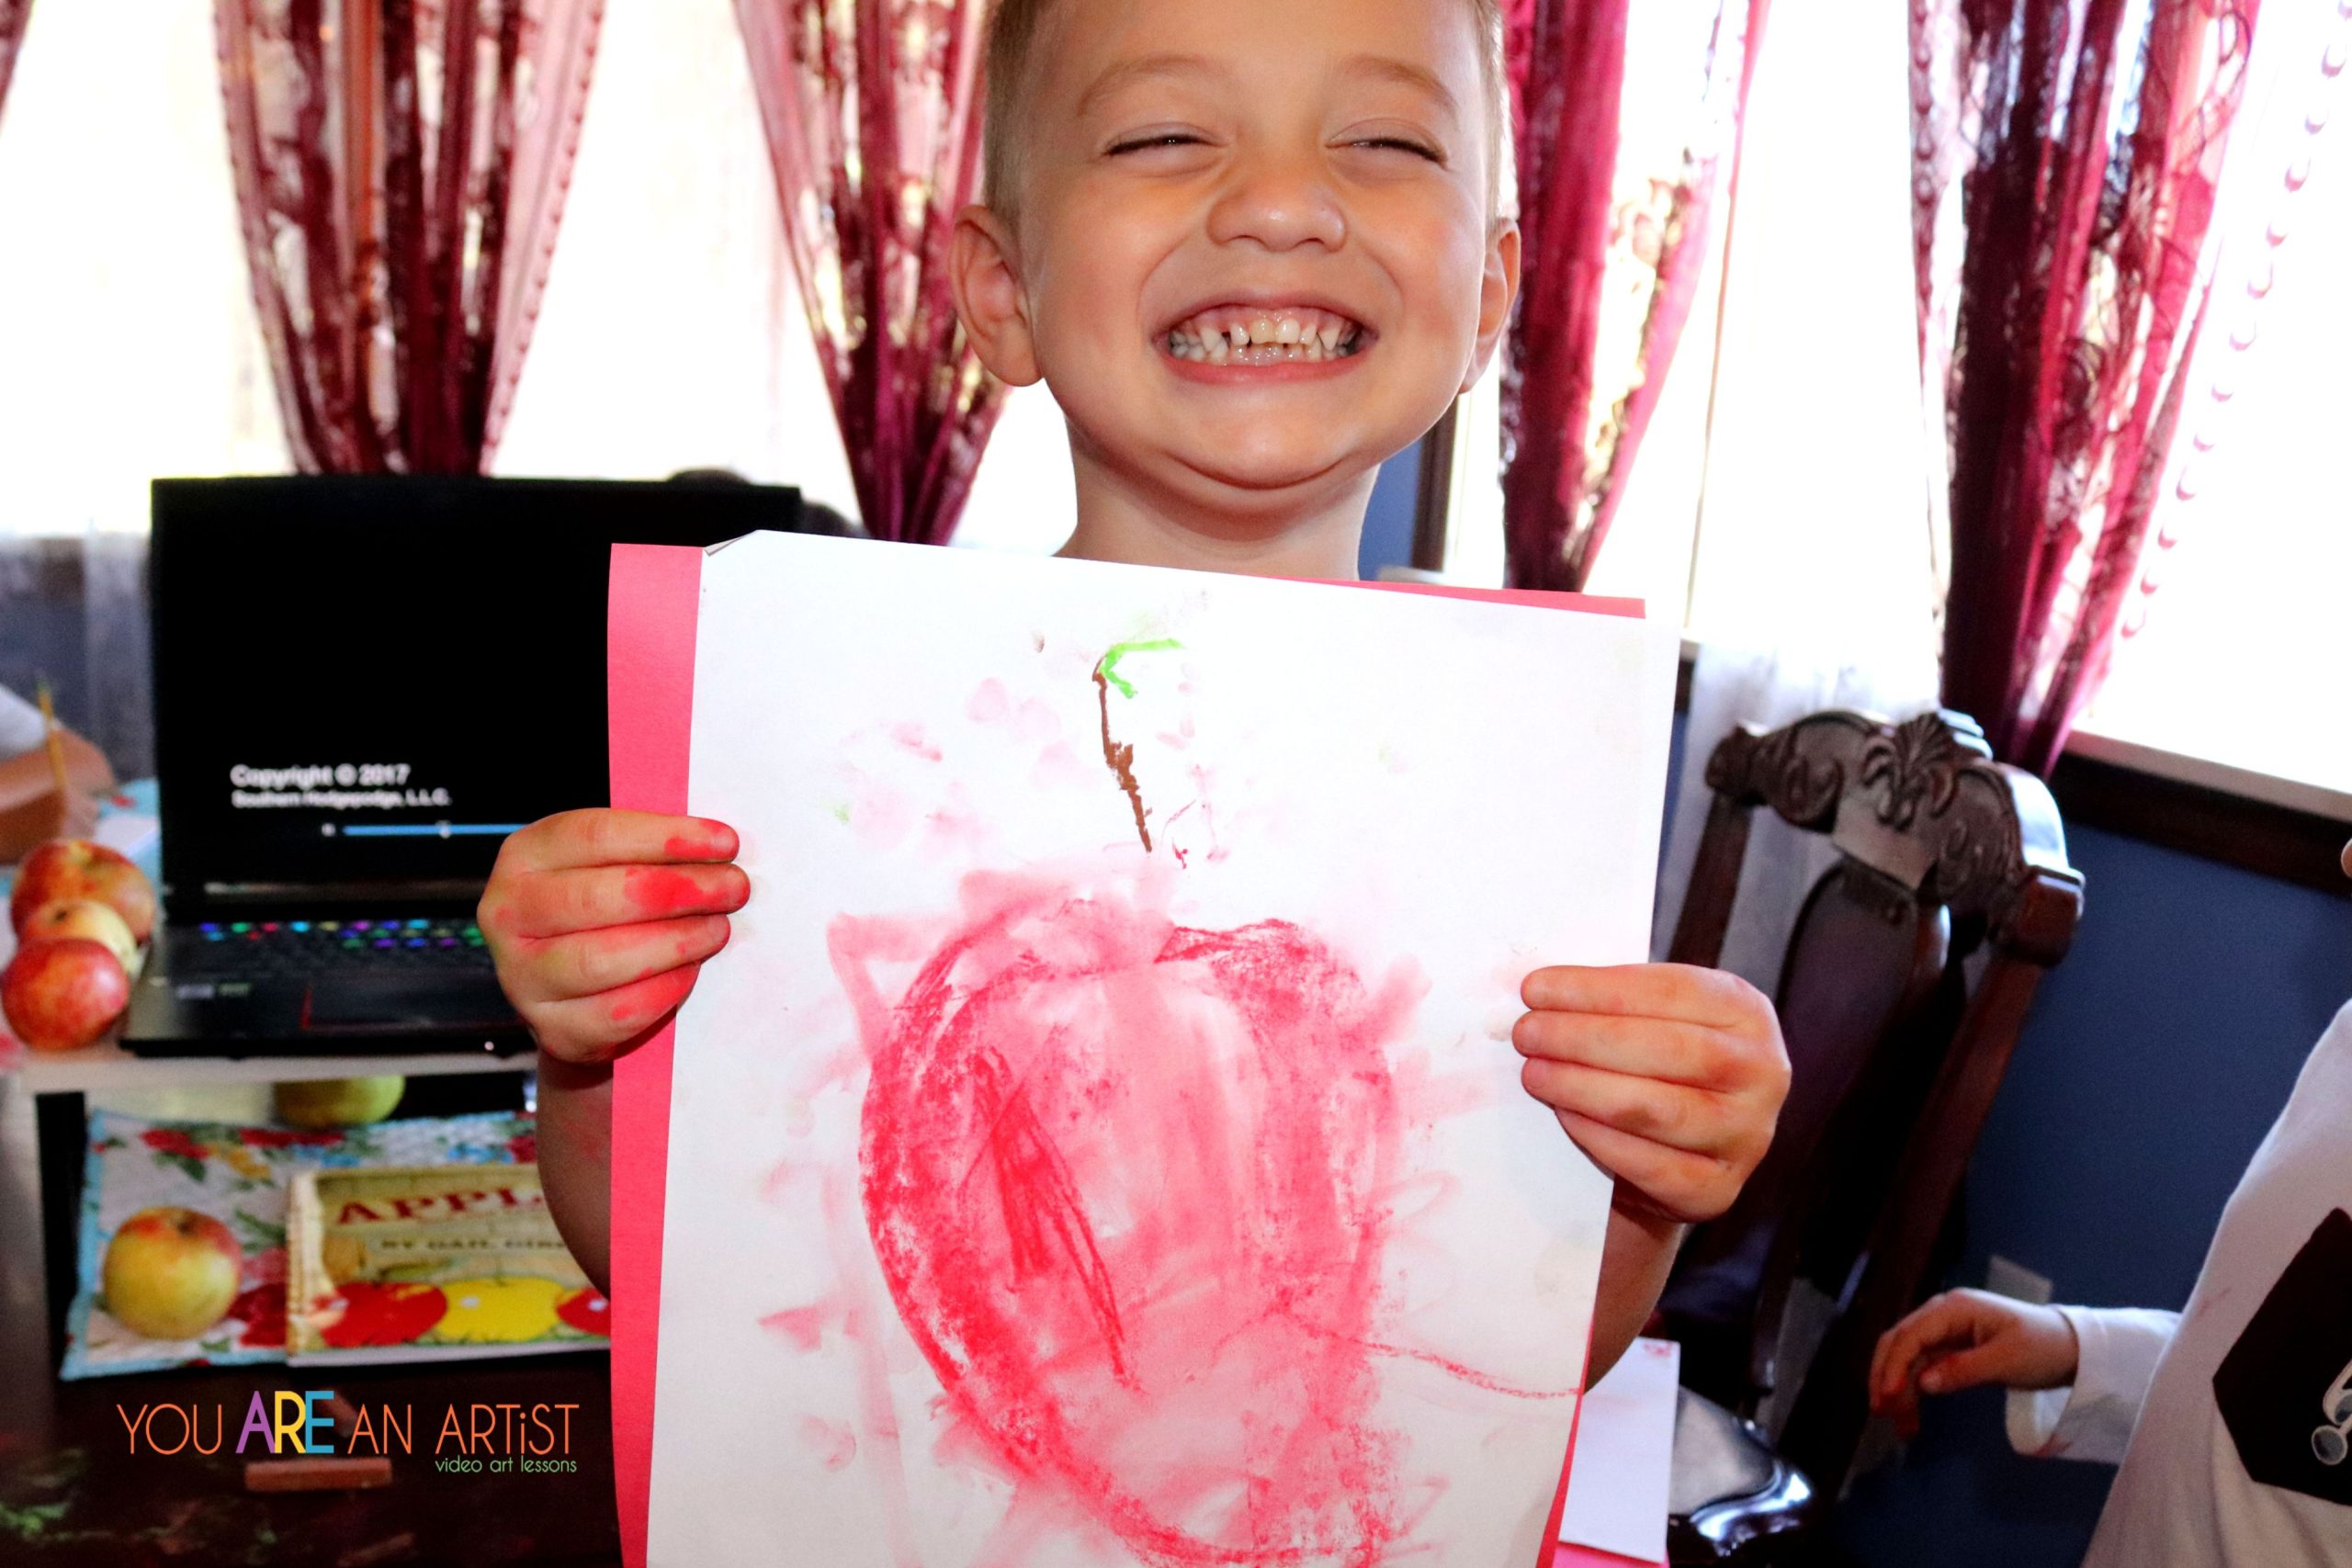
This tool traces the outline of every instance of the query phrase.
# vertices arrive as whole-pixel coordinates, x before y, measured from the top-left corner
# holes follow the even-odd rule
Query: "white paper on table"
[[[1646,952],[1677,646],[1671,634],[1629,618],[1159,570],[758,534],[710,553],[702,566],[689,806],[737,827],[754,894],[676,1025],[649,1532],[651,1562],[1042,1567],[1190,1562],[1534,1563],[1545,1540],[1586,1349],[1610,1185],[1522,1090],[1507,1032],[1524,973],[1544,962],[1638,962]]]
[[[1672,1341],[1638,1337],[1610,1372],[1587,1393],[1579,1415],[1569,1483],[1559,1539],[1647,1563],[1665,1562],[1680,1347]]]

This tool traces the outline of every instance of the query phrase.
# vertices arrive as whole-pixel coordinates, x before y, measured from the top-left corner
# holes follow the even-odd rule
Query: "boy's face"
[[[1060,0],[1037,39],[1023,117],[1017,227],[980,213],[959,234],[959,294],[967,321],[990,369],[1017,385],[1043,376],[1069,420],[1077,453],[1196,519],[1204,513],[1238,534],[1280,530],[1285,514],[1327,501],[1423,433],[1477,374],[1503,326],[1516,282],[1517,233],[1488,214],[1487,113],[1471,6],[1447,0]]]

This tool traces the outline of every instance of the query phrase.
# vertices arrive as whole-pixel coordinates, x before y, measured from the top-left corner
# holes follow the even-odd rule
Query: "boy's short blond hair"
[[[986,104],[983,141],[983,200],[1009,221],[1014,215],[1014,196],[1019,172],[1019,129],[1028,96],[1028,76],[1033,51],[1057,0],[997,0],[989,21],[985,49]],[[1480,35],[1480,64],[1487,114],[1487,203],[1490,215],[1498,210],[1502,130],[1509,120],[1500,0],[1462,0],[1469,7]]]

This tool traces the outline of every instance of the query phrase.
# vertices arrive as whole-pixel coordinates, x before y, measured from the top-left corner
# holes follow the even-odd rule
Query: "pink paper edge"
[[[650,1040],[616,1062],[612,1089],[610,1235],[613,1436],[616,1504],[623,1559],[632,1568],[643,1568],[647,1559],[673,1028],[666,1022]],[[614,807],[677,815],[686,810],[701,550],[689,547],[614,546],[608,599],[607,659],[611,799]]]
[[[1355,586],[1449,598],[1464,599],[1640,619],[1645,618],[1645,601],[1637,598],[1608,597],[1560,592],[1516,589],[1488,589],[1445,583],[1396,582],[1365,580],[1351,585]]]
[[[1665,1560],[1650,1561],[1605,1551],[1563,1541],[1547,1568],[1668,1568]]]

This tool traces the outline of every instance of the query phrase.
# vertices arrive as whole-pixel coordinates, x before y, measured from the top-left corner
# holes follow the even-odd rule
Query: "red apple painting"
[[[754,535],[699,560],[680,807],[734,825],[755,893],[662,1044],[622,1059],[616,1076],[614,1351],[625,1540],[640,1496],[647,1563],[800,1558],[858,1568],[1534,1568],[1544,1551],[1580,1388],[1611,1185],[1521,1087],[1508,1034],[1525,973],[1544,962],[1628,963],[1645,952],[1674,669],[1672,641],[1624,617],[1106,565]],[[660,1157],[626,1163],[625,1104],[658,1081]],[[646,1388],[641,1492],[630,1482],[628,1387]],[[625,1224],[622,1193],[660,1190],[658,1228]],[[1531,671],[1565,675],[1530,703]]]
[[[948,940],[923,967],[873,1046],[860,1148],[864,1215],[893,1304],[955,1408],[1003,1472],[1082,1508],[1148,1562],[1374,1562],[1401,1531],[1392,1438],[1373,1422],[1374,1344],[1386,1224],[1383,1200],[1402,1156],[1400,1108],[1383,1047],[1408,1024],[1413,987],[1404,976],[1375,991],[1305,930],[1278,920],[1217,932],[1185,930],[1119,902],[1046,888],[1015,896]],[[836,939],[843,962],[855,963],[854,925]]]

